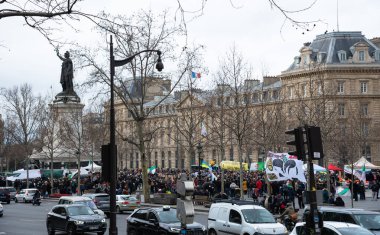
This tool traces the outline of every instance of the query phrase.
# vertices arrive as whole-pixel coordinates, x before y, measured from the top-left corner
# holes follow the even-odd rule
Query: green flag
[[[264,171],[265,170],[264,163],[265,162],[258,162],[258,170],[260,171]]]
[[[148,168],[148,173],[153,174],[155,174],[156,170],[157,167],[155,166],[150,166],[152,167]]]

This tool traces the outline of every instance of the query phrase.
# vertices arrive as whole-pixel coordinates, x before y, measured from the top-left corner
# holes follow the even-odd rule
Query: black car
[[[5,188],[0,188],[0,202],[7,202],[5,203],[10,204],[11,199],[9,190]]]
[[[127,219],[127,235],[151,235],[156,234],[161,235],[168,234],[178,234],[186,231],[181,231],[181,224],[176,215],[176,210],[169,207],[164,207],[160,208],[143,208],[135,210]],[[206,235],[207,233],[205,226],[195,222],[187,225],[186,234],[193,235]]]
[[[94,213],[91,208],[85,205],[72,204],[70,205],[58,205],[53,207],[51,211],[47,214],[47,218],[46,222],[48,233],[50,235],[54,235],[57,230],[61,231],[65,231],[69,235],[86,232],[95,232],[99,235],[103,235],[107,228],[107,224],[104,217],[100,215]]]

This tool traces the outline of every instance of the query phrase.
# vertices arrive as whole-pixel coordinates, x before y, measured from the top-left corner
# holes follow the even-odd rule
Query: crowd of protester
[[[304,208],[303,192],[306,190],[306,184],[296,180],[291,180],[274,182],[270,182],[270,191],[265,178],[265,172],[261,171],[254,172],[244,172],[242,188],[245,196],[264,204],[266,198],[268,209],[273,213],[281,213],[285,210],[288,203],[292,204],[294,208]],[[156,169],[155,174],[148,174],[148,182],[151,194],[158,193],[176,193],[176,181],[180,173],[186,172],[193,179],[195,188],[194,195],[206,195],[210,198],[222,191],[221,170],[214,170],[215,181],[208,170],[201,170],[200,172],[196,170],[190,171],[175,169]],[[353,184],[350,184],[350,177],[345,178],[339,177],[338,173],[334,173],[330,174],[330,183],[327,185],[327,178],[326,174],[316,174],[316,185],[318,190],[323,190],[323,203],[332,204],[339,206],[344,206],[343,200],[336,192],[337,187],[347,182],[352,191],[354,200],[365,200],[365,193],[366,187],[372,191],[372,200],[377,200],[380,187],[380,173],[374,172],[367,175],[368,186],[362,181],[356,179]],[[53,180],[53,186],[48,178],[38,178],[29,180],[29,188],[38,188],[43,196],[48,196],[53,193],[64,194],[77,194],[77,179],[71,179],[67,176]],[[142,188],[142,169],[127,169],[118,172],[117,189],[117,194],[134,194]],[[103,182],[99,173],[95,173],[81,178],[80,193],[81,194],[88,190],[109,193],[109,183]],[[224,191],[227,197],[240,197],[240,176],[238,171],[224,171]],[[18,190],[26,188],[26,180],[17,180],[9,183]],[[0,186],[5,186],[5,176],[0,179]]]

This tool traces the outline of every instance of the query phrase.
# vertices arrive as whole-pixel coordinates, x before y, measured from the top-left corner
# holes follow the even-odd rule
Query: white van
[[[251,234],[266,234],[287,235],[288,232],[284,225],[277,223],[275,219],[271,213],[263,207],[252,204],[248,205],[247,201],[237,201],[233,202],[218,202],[211,205],[208,218],[208,235],[217,235],[238,234],[242,235]]]
[[[58,204],[84,204],[90,207],[94,212],[95,213],[103,216],[105,215],[103,211],[97,208],[97,207],[93,201],[90,198],[82,196],[61,196],[58,202]]]

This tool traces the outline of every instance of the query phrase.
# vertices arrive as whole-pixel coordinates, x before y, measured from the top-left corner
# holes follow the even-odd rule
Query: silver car
[[[117,213],[122,213],[125,211],[132,211],[138,208],[140,208],[141,202],[136,198],[130,195],[116,195],[116,209]]]

